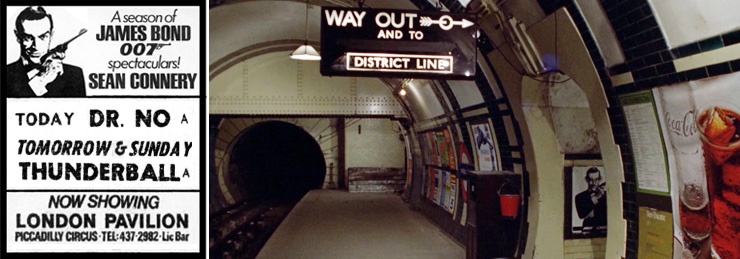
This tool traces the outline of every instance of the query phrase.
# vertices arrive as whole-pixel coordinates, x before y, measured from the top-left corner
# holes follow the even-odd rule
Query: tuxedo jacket
[[[591,226],[592,227],[602,226],[606,226],[607,222],[606,214],[607,212],[606,195],[604,195],[599,199],[597,204],[594,204],[591,199],[591,193],[588,189],[578,194],[575,198],[576,209],[579,218],[583,219],[583,227]],[[594,212],[594,218],[584,218],[592,211]]]
[[[52,82],[46,86],[48,92],[43,95],[43,97],[82,97],[86,96],[84,78],[82,69],[73,65],[63,64],[63,74],[59,76]],[[7,78],[6,80],[8,89],[7,94],[10,97],[37,97],[28,83],[29,80],[21,59],[8,65],[6,71]]]

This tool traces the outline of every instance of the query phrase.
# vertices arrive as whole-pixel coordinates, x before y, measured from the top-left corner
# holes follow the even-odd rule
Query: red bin
[[[502,216],[507,217],[515,217],[518,215],[518,211],[521,198],[519,195],[512,195],[502,194],[504,195],[499,195],[500,197],[501,211]]]
[[[505,217],[516,217],[518,214],[519,207],[521,199],[518,188],[508,179],[502,184],[497,192],[500,198],[501,215]]]

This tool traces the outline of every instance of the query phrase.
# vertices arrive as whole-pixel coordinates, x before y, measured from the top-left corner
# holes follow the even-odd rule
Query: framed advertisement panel
[[[670,196],[670,180],[664,143],[653,95],[651,91],[643,91],[635,93],[618,96],[623,108],[628,128],[628,133],[634,158],[635,169],[637,176],[637,184],[638,192],[650,193],[655,195]]]
[[[473,147],[477,163],[477,169],[480,171],[490,171],[499,169],[499,162],[497,156],[497,149],[495,143],[495,139],[493,136],[492,128],[487,121],[470,123],[471,134]]]
[[[564,171],[565,195],[565,204],[564,237],[568,239],[606,237],[607,229],[606,182],[603,174],[604,168],[600,166],[596,167],[592,166],[586,167],[579,166],[575,167],[566,167]]]
[[[722,258],[731,258],[740,256],[735,237],[740,235],[738,219],[740,214],[740,193],[736,179],[740,166],[740,114],[740,109],[736,102],[740,97],[740,91],[736,86],[740,76],[740,72],[710,78],[672,85],[653,89],[667,152],[671,177],[671,201],[674,248],[674,258],[689,256],[700,258],[709,258],[712,252]],[[653,222],[656,218],[655,213],[645,213]]]

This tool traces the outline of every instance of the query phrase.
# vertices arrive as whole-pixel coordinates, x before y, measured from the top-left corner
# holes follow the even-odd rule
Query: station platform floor
[[[465,249],[444,233],[423,215],[410,209],[400,196],[393,194],[369,193],[353,193],[335,190],[315,190],[310,192],[294,207],[259,253],[257,258],[431,258],[465,258]]]

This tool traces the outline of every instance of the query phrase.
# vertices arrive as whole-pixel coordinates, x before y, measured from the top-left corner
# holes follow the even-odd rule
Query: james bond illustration
[[[63,63],[68,45],[75,39],[85,33],[85,29],[71,39],[51,49],[51,43],[54,36],[54,18],[42,6],[31,6],[22,10],[16,18],[14,32],[17,42],[20,46],[20,58],[7,66],[6,75],[8,95],[12,97],[31,97],[42,96],[47,97],[70,96],[85,96],[85,88],[82,70],[76,66]]]

